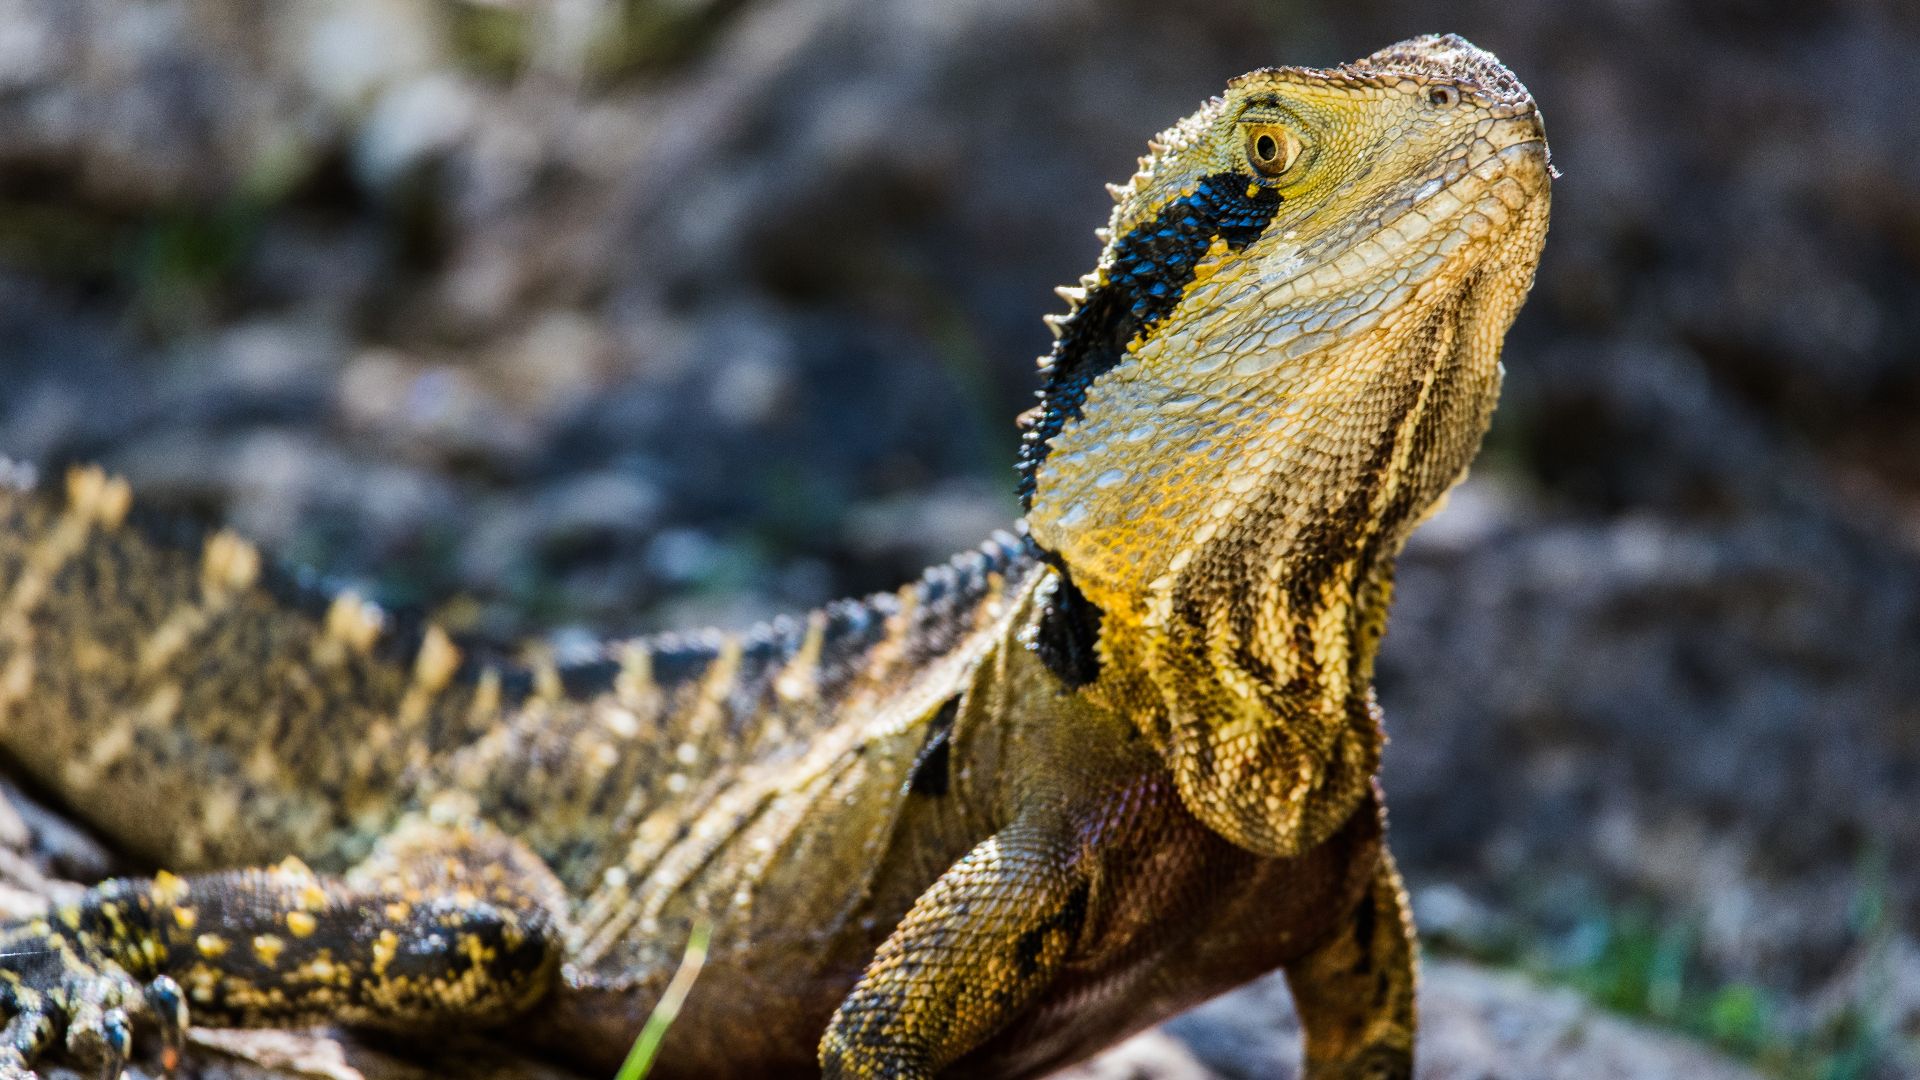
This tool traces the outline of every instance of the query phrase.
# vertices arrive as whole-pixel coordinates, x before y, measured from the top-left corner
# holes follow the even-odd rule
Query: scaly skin
[[[1500,344],[1529,287],[1546,228],[1550,169],[1534,103],[1498,61],[1456,38],[1421,38],[1340,69],[1255,71],[1160,138],[1118,198],[1100,265],[1068,298],[1021,455],[1026,536],[1002,537],[899,591],[736,635],[620,641],[582,668],[504,663],[347,597],[320,597],[284,581],[231,534],[189,539],[130,514],[127,487],[93,469],[71,473],[64,498],[0,486],[0,747],[27,774],[128,851],[172,872],[99,885],[78,905],[0,929],[0,1074],[18,1076],[54,1041],[116,1067],[134,1022],[284,1025],[323,1020],[407,1030],[490,1027],[605,1070],[624,1053],[698,923],[712,924],[713,954],[662,1053],[657,1075],[1035,1076],[1267,970],[1286,970],[1306,1026],[1309,1077],[1408,1077],[1412,1068],[1415,949],[1373,779],[1383,739],[1370,683],[1398,549],[1470,464],[1497,398]]]

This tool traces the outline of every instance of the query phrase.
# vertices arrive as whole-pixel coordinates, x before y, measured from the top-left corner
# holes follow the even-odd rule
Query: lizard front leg
[[[887,940],[831,1021],[820,1046],[821,1067],[827,1078],[929,1078],[997,1031],[1047,986],[1074,947],[1088,915],[1091,879],[1066,831],[1035,821],[1019,821],[979,844],[923,893]]]
[[[1413,1075],[1416,967],[1415,939],[1405,891],[1391,855],[1383,846],[1371,886],[1334,937],[1285,970],[1305,1034],[1306,1050],[1305,1080],[1406,1080]]]
[[[558,963],[562,889],[542,862],[517,842],[482,826],[445,827],[416,824],[397,829],[370,859],[341,879],[317,875],[292,858],[274,868],[108,881],[88,891],[78,903],[0,928],[0,1003],[12,1016],[0,1035],[0,1077],[19,1077],[61,1032],[75,1055],[103,1063],[105,1076],[117,1076],[131,1045],[132,1021],[146,1015],[159,1023],[171,1064],[188,1017],[213,1026],[293,1026],[323,1022],[406,1028],[487,1023],[505,1018],[528,1005],[552,984]]]

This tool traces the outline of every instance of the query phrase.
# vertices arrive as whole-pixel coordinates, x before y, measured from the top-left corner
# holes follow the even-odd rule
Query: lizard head
[[[1466,471],[1498,397],[1500,345],[1529,288],[1546,231],[1551,173],[1541,120],[1529,92],[1491,55],[1452,35],[1412,39],[1337,69],[1275,68],[1252,72],[1154,141],[1130,182],[1113,188],[1117,201],[1098,268],[1072,290],[1043,369],[1042,403],[1029,415],[1019,464],[1029,532],[1077,601],[1096,613],[1097,669],[1132,670],[1160,701],[1126,703],[1133,714],[1157,714],[1155,740],[1170,757],[1185,803],[1223,835],[1255,850],[1280,851],[1309,779],[1272,773],[1257,748],[1277,739],[1320,761],[1341,754],[1342,731],[1372,724],[1365,707],[1394,555],[1413,527]]]

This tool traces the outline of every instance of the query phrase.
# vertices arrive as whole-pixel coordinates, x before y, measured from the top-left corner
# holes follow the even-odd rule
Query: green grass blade
[[[616,1080],[642,1080],[649,1072],[663,1040],[698,977],[706,959],[712,928],[711,924],[703,923],[696,926],[691,933],[680,964],[663,995],[657,1003],[616,1076]]]

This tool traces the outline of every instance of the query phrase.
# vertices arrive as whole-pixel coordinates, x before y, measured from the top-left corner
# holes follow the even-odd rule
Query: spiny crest
[[[116,528],[126,517],[132,502],[131,488],[124,478],[109,475],[98,466],[79,466],[68,471],[66,489],[70,512],[83,519],[90,520],[108,529]]]
[[[344,646],[361,655],[370,653],[385,625],[385,614],[379,606],[363,599],[350,590],[337,594],[328,607],[324,619],[323,642]]]
[[[1102,285],[1101,271],[1096,271],[1082,276],[1076,286],[1059,286],[1053,291],[1068,303],[1065,313],[1049,314],[1042,317],[1056,342],[1062,337],[1066,328],[1086,301],[1090,291]],[[1038,362],[1039,370],[1044,372],[1050,367],[1054,354],[1050,352],[1039,357]]]
[[[1206,102],[1202,107],[1148,141],[1148,153],[1137,159],[1135,171],[1124,184],[1107,185],[1116,205],[1104,238],[1110,245],[1112,238],[1122,237],[1133,224],[1150,217],[1160,209],[1148,196],[1155,180],[1166,166],[1184,151],[1207,136],[1225,102],[1225,98],[1215,97]],[[1160,201],[1169,201],[1176,193],[1168,192]]]
[[[202,588],[210,596],[223,596],[249,588],[255,584],[261,572],[261,554],[252,544],[229,530],[220,530],[207,537],[202,556]]]
[[[459,669],[462,658],[461,651],[438,625],[430,624],[425,631],[415,660],[414,677],[419,684],[434,692],[446,689]]]
[[[1116,205],[1108,225],[1094,229],[1096,238],[1104,247],[1095,271],[1082,276],[1076,286],[1058,286],[1054,292],[1069,304],[1066,312],[1041,317],[1056,342],[1064,335],[1066,328],[1083,306],[1090,292],[1103,284],[1103,271],[1111,265],[1115,238],[1124,236],[1132,224],[1142,218],[1137,202],[1162,163],[1203,136],[1211,125],[1211,116],[1224,102],[1216,96],[1201,109],[1148,141],[1148,153],[1137,158],[1135,172],[1122,184],[1107,183],[1106,190]],[[1037,366],[1042,374],[1052,368],[1058,347],[1054,351],[1038,357]]]

